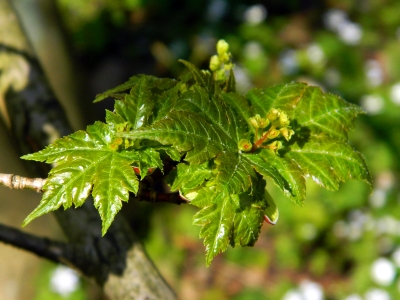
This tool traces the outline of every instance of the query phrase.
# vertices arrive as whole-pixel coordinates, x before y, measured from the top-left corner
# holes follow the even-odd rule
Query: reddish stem
[[[251,152],[253,152],[261,146],[265,141],[268,137],[270,130],[269,130],[263,134],[260,139],[255,142],[252,148]]]

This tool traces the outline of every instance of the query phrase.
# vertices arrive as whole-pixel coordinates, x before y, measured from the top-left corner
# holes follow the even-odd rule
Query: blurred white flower
[[[262,22],[266,19],[267,15],[267,11],[265,7],[261,4],[257,4],[249,7],[245,10],[244,15],[244,21],[247,23],[254,25],[258,24]]]
[[[375,87],[381,85],[384,79],[384,73],[381,64],[376,60],[372,60],[372,59],[367,61],[365,65],[366,75],[368,83],[371,87]]]
[[[239,92],[244,94],[247,92],[253,87],[249,77],[245,69],[244,69],[239,65],[236,64],[234,69],[235,73],[236,87]]]
[[[378,189],[380,188],[373,190],[373,191],[369,197],[369,202],[372,207],[377,208],[383,207],[386,203],[387,192],[382,189]]]
[[[324,79],[327,85],[332,86],[330,87],[335,87],[339,84],[341,80],[341,76],[339,71],[338,70],[333,68],[330,68],[326,70],[324,75]]]
[[[392,258],[396,266],[400,268],[400,247],[398,247],[392,254]]]
[[[299,291],[295,290],[291,290],[287,292],[286,292],[282,299],[283,300],[304,300],[302,296]]]
[[[380,188],[386,191],[387,191],[392,188],[395,183],[395,177],[392,171],[384,171],[380,173],[379,173],[376,178],[375,181],[375,185]]]
[[[362,29],[360,25],[352,22],[347,22],[342,24],[338,30],[338,34],[340,39],[347,44],[352,45],[357,45],[361,39],[362,35]]]
[[[295,73],[298,69],[299,65],[298,64],[296,51],[292,49],[288,49],[288,50],[283,51],[280,56],[279,62],[282,70],[284,74],[291,74]]]
[[[303,280],[300,284],[299,288],[304,300],[323,300],[324,296],[323,294],[323,290],[320,284],[307,280]]]
[[[392,262],[386,258],[381,257],[374,261],[371,268],[371,276],[375,283],[380,284],[378,285],[386,286],[390,285],[393,281],[396,275],[396,270]],[[375,300],[379,298],[370,298]]]
[[[320,64],[324,63],[325,57],[325,55],[323,51],[320,46],[316,44],[311,44],[313,45],[308,46],[307,51],[307,55],[310,61],[314,64]]]
[[[348,296],[343,300],[363,300],[363,299],[360,295],[356,294],[352,294]]]
[[[336,32],[338,31],[340,26],[345,23],[348,22],[348,18],[346,13],[342,10],[336,9],[330,9],[325,13],[324,18],[324,23],[327,28],[331,30]]]
[[[365,300],[389,300],[391,299],[389,293],[384,290],[376,288],[372,288],[367,291],[365,295]]]
[[[262,47],[259,42],[253,41],[248,41],[244,46],[243,50],[244,56],[245,56],[250,59],[254,59],[262,55],[263,51]]]
[[[392,86],[390,93],[390,95],[392,102],[398,105],[400,105],[400,83],[397,83]]]
[[[80,284],[78,275],[75,271],[67,267],[63,266],[58,266],[54,271],[51,277],[50,283],[50,287],[54,292],[63,296],[67,296],[79,288],[79,284]]]

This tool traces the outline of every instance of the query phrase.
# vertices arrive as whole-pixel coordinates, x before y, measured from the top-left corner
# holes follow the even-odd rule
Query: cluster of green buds
[[[258,114],[250,118],[249,122],[255,129],[254,146],[249,141],[245,140],[241,140],[239,143],[239,149],[243,151],[249,151],[254,150],[258,148],[267,148],[276,153],[280,149],[282,148],[283,144],[279,138],[282,137],[287,141],[289,141],[295,132],[290,128],[290,121],[289,117],[286,112],[280,109],[271,109],[267,114],[265,118],[262,117]],[[249,143],[250,144],[246,144],[245,141]],[[261,128],[261,133],[259,132]]]
[[[219,40],[216,46],[217,50],[217,55],[213,55],[210,60],[210,63],[209,67],[212,72],[213,72],[215,80],[220,81],[226,80],[226,71],[229,71],[233,69],[234,65],[232,62],[232,56],[230,52],[229,51],[229,44],[224,40]]]
[[[112,140],[112,141],[108,146],[111,150],[116,151],[120,149],[126,149],[132,146],[134,146],[134,141],[132,140],[127,139],[119,137],[117,137]],[[130,125],[128,122],[124,122],[126,123],[117,124],[115,128],[117,132],[122,132],[131,130],[130,129]]]

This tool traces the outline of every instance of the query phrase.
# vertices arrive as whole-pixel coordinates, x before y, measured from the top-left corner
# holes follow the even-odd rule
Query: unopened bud
[[[123,139],[121,137],[117,137],[119,138],[116,138],[113,140],[113,144],[120,145],[123,143]]]
[[[283,111],[281,111],[279,117],[279,122],[281,127],[285,127],[289,125],[290,123],[290,121],[288,115]]]
[[[241,139],[238,144],[238,146],[239,150],[243,151],[248,152],[252,149],[252,143],[250,142],[246,139]]]
[[[249,120],[251,124],[254,128],[263,128],[267,127],[270,123],[268,119],[261,118],[259,114],[258,114],[253,117],[252,116]]]
[[[109,144],[109,146],[108,146],[110,150],[115,151],[117,151],[119,147],[119,145],[112,143],[113,144]]]
[[[272,122],[278,119],[280,115],[280,111],[277,109],[271,109],[267,114],[267,118]]]
[[[219,56],[220,61],[224,63],[228,63],[230,59],[230,57],[229,53],[224,53],[220,55]]]
[[[280,131],[274,128],[271,128],[268,132],[268,139],[272,139],[276,138],[280,135]]]
[[[227,62],[229,63],[224,64],[224,69],[228,71],[232,70],[234,66],[235,65],[231,62]]]
[[[218,55],[221,55],[225,53],[229,50],[229,44],[224,40],[222,39],[218,41],[217,46],[216,45]]]
[[[116,131],[118,132],[122,132],[126,130],[127,128],[127,123],[125,122],[126,123],[121,123],[116,125]]]
[[[281,127],[280,131],[283,137],[288,141],[289,141],[294,133],[294,131],[286,127],[282,128]]]
[[[268,145],[268,148],[275,153],[277,153],[280,148],[282,148],[282,142],[280,141],[276,141],[272,142],[272,143]]]
[[[219,69],[221,70],[217,70],[215,73],[215,75],[216,77],[215,76],[216,81],[221,81],[226,80],[226,74],[224,69]]]
[[[210,60],[210,64],[209,66],[210,70],[214,72],[215,71],[216,71],[220,68],[221,64],[221,62],[217,55],[213,55],[215,56],[212,56]]]

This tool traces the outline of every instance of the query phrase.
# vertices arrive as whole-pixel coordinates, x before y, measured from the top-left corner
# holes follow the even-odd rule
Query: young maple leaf
[[[92,191],[94,203],[100,214],[103,224],[102,233],[105,234],[115,216],[122,206],[122,201],[128,201],[129,192],[138,193],[138,180],[131,165],[138,158],[137,153],[126,151],[116,151],[112,146],[114,136],[107,124],[97,122],[87,127],[87,131],[79,131],[58,140],[41,151],[23,156],[22,159],[39,161],[57,164],[50,172],[49,176],[43,188],[44,194],[38,207],[24,220],[23,227],[33,220],[44,214],[57,209],[62,206],[66,209],[72,206],[78,207],[82,205]]]

